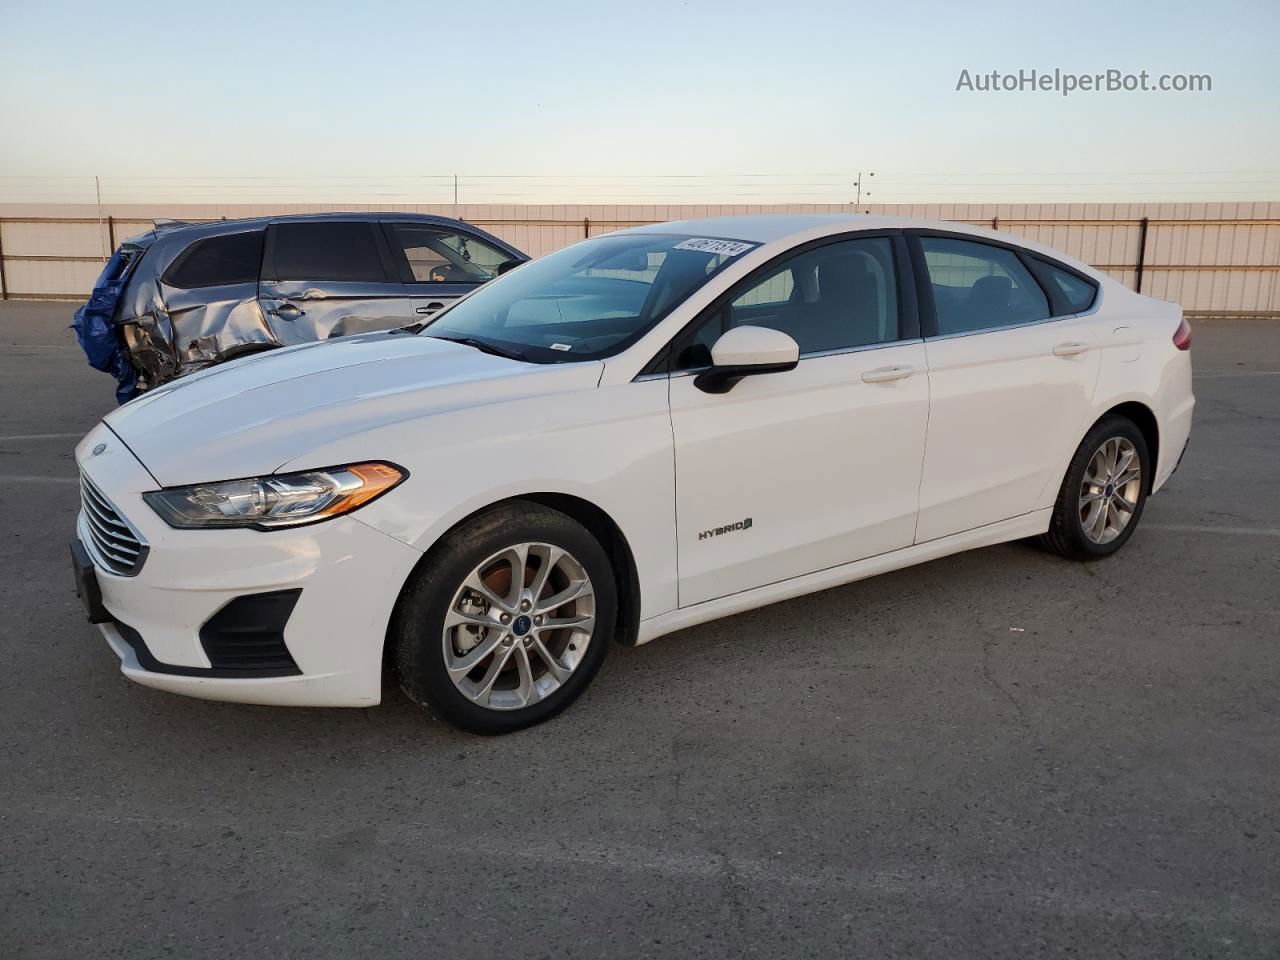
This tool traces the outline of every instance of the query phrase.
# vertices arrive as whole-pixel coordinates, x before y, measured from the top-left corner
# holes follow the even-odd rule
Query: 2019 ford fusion
[[[1193,420],[1189,329],[1178,306],[1142,297],[1083,264],[992,230],[887,217],[773,215],[656,224],[593,238],[519,267],[417,326],[273,351],[162,386],[112,412],[76,448],[83,493],[73,557],[80,593],[130,679],[192,696],[270,704],[366,706],[380,701],[384,661],[393,665],[407,694],[455,724],[480,733],[513,730],[551,717],[582,693],[615,641],[636,645],[690,625],[976,547],[1027,537],[1078,561],[1110,556],[1134,534],[1146,501],[1175,471]]]

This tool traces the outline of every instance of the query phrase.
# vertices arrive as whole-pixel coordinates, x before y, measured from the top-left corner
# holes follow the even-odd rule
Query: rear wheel
[[[1103,419],[1090,430],[1073,456],[1056,501],[1049,530],[1036,541],[1046,549],[1072,559],[1091,560],[1108,556],[1118,551],[1132,534],[1141,516],[1151,485],[1151,466],[1145,438],[1133,422],[1117,414]]]
[[[614,627],[616,600],[613,575],[605,550],[585,528],[563,513],[534,503],[511,502],[473,518],[448,536],[415,574],[400,601],[391,632],[402,687],[411,698],[458,727],[484,734],[508,732],[544,721],[564,709],[583,691],[603,662]]]

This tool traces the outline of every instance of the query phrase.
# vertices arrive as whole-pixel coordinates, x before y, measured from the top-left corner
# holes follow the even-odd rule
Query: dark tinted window
[[[207,238],[195,242],[182,253],[168,269],[164,277],[165,282],[180,288],[192,288],[254,282],[258,280],[263,247],[263,231],[257,230]]]
[[[1043,291],[1012,250],[978,242],[927,236],[921,239],[934,298],[940,335],[961,333],[1045,319],[1050,316],[1049,304]]]
[[[887,238],[860,238],[830,244],[806,251],[776,265],[732,294],[732,300],[708,319],[685,344],[677,358],[676,369],[689,369],[709,365],[711,347],[724,330],[748,324],[777,329],[795,338],[803,355],[846,349],[900,339],[897,286],[891,243]]]
[[[1063,299],[1072,313],[1088,309],[1092,304],[1096,294],[1096,287],[1089,281],[1077,275],[1045,263],[1044,274],[1048,276],[1050,282],[1060,290]]]
[[[476,237],[443,228],[416,224],[392,224],[392,233],[404,253],[414,282],[485,282],[497,275],[497,267],[502,263],[512,259],[510,255]]]
[[[349,221],[301,222],[275,224],[270,228],[273,236],[273,279],[330,281],[381,282],[387,279],[375,242],[372,224],[367,222]]]

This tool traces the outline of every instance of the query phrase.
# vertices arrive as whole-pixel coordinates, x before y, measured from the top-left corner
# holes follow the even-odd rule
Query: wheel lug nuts
[[[511,621],[511,615],[506,613],[502,613],[500,617],[500,621],[504,624],[509,624]]]
[[[504,647],[508,647],[512,646],[513,642],[513,638],[507,635],[502,642]]]
[[[538,615],[534,617],[534,621],[535,625],[540,626],[543,624],[544,619],[542,615]]]
[[[531,604],[529,600],[523,600],[520,605],[521,611],[527,611],[531,609]]]

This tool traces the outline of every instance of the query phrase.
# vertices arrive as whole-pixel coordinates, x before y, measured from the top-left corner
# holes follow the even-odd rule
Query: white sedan
[[[1189,437],[1193,406],[1188,327],[1177,306],[1143,297],[1055,251],[988,230],[900,218],[776,214],[664,223],[593,238],[506,273],[422,326],[289,348],[228,364],[154,390],[111,413],[76,448],[83,500],[72,554],[80,595],[131,679],[162,690],[214,699],[287,705],[366,706],[380,702],[384,662],[393,666],[407,695],[458,726],[483,733],[508,731],[547,719],[576,699],[599,669],[612,642],[639,644],[691,625],[972,548],[1033,536],[1052,551],[1085,562],[1114,554],[1134,532],[1146,501],[1173,473]]]

